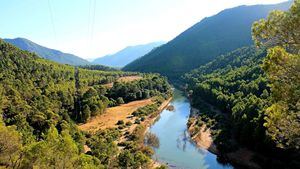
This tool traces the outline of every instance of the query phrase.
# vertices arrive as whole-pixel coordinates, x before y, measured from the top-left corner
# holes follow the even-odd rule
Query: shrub
[[[124,123],[124,121],[122,120],[118,120],[117,125],[123,125]]]

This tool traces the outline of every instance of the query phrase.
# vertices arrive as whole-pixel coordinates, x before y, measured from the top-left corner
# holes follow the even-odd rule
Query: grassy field
[[[153,103],[151,99],[146,99],[144,100],[134,101],[129,103],[114,107],[108,108],[105,113],[97,116],[93,118],[88,122],[79,126],[80,130],[94,132],[100,129],[113,128],[117,127],[117,122],[122,119],[125,123],[129,121],[133,122],[134,123],[135,118],[131,118],[131,114],[136,110],[139,108],[150,104]]]
[[[140,76],[123,76],[125,77],[121,77],[117,79],[117,82],[129,82],[142,79],[144,77]],[[108,88],[112,88],[113,86],[113,81],[112,83],[104,84],[103,86]]]

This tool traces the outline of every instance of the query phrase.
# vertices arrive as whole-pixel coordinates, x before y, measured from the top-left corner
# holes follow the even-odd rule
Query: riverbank
[[[202,122],[201,126],[197,126],[197,120],[200,116],[200,112],[199,110],[195,108],[191,108],[191,111],[189,119],[188,128],[189,133],[190,131],[191,138],[195,143],[198,147],[205,149],[212,153],[222,157],[225,158],[226,162],[228,162],[234,165],[234,166],[238,166],[243,168],[256,169],[261,169],[261,167],[255,162],[254,161],[255,156],[259,155],[258,154],[246,148],[242,147],[238,147],[238,149],[229,153],[223,154],[221,154],[216,145],[214,141],[211,128],[207,127],[207,124]]]
[[[92,134],[100,130],[104,130],[113,128],[117,128],[121,133],[120,137],[114,142],[118,145],[119,150],[123,149],[124,147],[122,143],[127,143],[125,142],[132,141],[129,135],[137,134],[138,140],[133,141],[139,145],[139,148],[143,149],[144,145],[144,138],[148,128],[152,125],[163,110],[167,108],[172,99],[172,96],[162,102],[159,106],[156,111],[145,117],[144,120],[140,120],[139,123],[136,123],[136,120],[141,118],[132,115],[132,113],[140,108],[150,105],[155,103],[158,104],[156,99],[154,98],[136,101],[125,104],[119,106],[108,108],[104,114],[97,116],[93,118],[88,122],[79,126],[80,130],[88,132]],[[156,168],[162,165],[151,159],[149,166],[151,168]],[[84,151],[86,152],[90,151],[90,147],[84,144]],[[124,127],[120,128],[119,121],[123,121]],[[132,125],[126,125],[129,121]]]
[[[145,137],[145,136],[148,131],[150,126],[155,122],[162,111],[167,108],[173,98],[171,96],[170,98],[166,100],[161,104],[156,112],[151,114],[147,119],[148,120],[146,120],[141,124],[145,130],[143,132],[143,141]],[[151,162],[151,166],[149,166],[153,169],[163,165],[158,162],[152,159]]]
[[[191,136],[191,138],[196,144],[199,147],[207,150],[214,154],[218,154],[218,151],[216,145],[214,144],[210,128],[207,128],[207,126],[205,124],[200,127],[196,125],[196,116],[192,116],[194,117],[190,117],[189,120],[188,130]]]

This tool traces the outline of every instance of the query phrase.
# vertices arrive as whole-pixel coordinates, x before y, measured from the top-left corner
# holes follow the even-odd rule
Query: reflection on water
[[[158,148],[155,148],[155,155],[152,157],[156,160],[169,166],[169,168],[176,169],[231,169],[232,167],[227,165],[225,166],[217,162],[217,159],[215,155],[203,149],[197,148],[194,144],[190,139],[186,124],[188,120],[188,118],[190,111],[190,104],[188,100],[184,97],[180,91],[176,90],[174,92],[174,98],[171,103],[176,109],[173,111],[164,110],[161,114],[159,120],[150,128],[150,132],[154,133],[158,137],[160,144]]]

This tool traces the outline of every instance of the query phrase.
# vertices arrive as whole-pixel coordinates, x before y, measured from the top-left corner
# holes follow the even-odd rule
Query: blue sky
[[[7,38],[24,37],[44,46],[75,54],[84,58],[93,58],[98,57],[115,52],[127,46],[132,45],[142,44],[155,41],[167,41],[172,39],[185,30],[205,17],[213,15],[224,9],[241,5],[264,4],[276,3],[286,1],[284,0],[184,0],[0,0],[0,14],[1,18],[0,25],[0,38]]]

